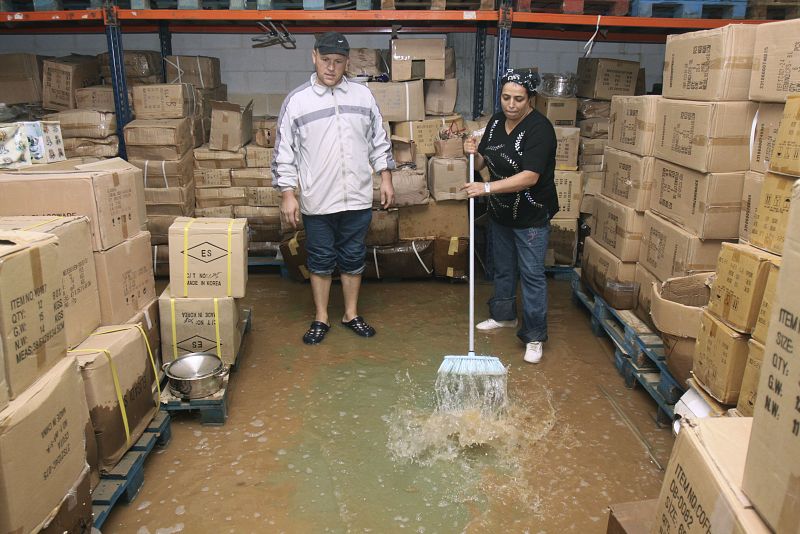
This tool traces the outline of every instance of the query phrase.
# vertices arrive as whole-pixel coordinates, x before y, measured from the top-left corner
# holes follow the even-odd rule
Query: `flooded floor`
[[[173,419],[171,444],[148,458],[144,486],[133,504],[118,506],[106,523],[103,533],[334,533],[357,532],[476,533],[605,532],[608,504],[657,497],[663,475],[640,439],[617,412],[606,393],[649,443],[656,461],[666,466],[673,440],[668,429],[655,428],[655,403],[641,390],[626,390],[613,365],[612,344],[592,336],[586,312],[572,303],[569,283],[550,280],[549,340],[542,363],[536,366],[522,362],[523,347],[510,329],[475,336],[477,353],[498,356],[509,367],[508,385],[510,405],[506,418],[497,421],[468,414],[458,418],[434,413],[434,383],[443,355],[467,353],[467,285],[437,281],[368,283],[363,287],[360,311],[379,331],[375,338],[362,339],[338,324],[342,311],[340,286],[333,285],[331,308],[332,328],[322,345],[307,347],[300,340],[313,315],[310,286],[267,274],[251,274],[245,304],[254,309],[254,322],[240,370],[232,376],[229,421],[222,427],[201,426],[196,418],[183,414]],[[476,302],[484,303],[491,294],[491,284],[478,284]],[[487,306],[478,304],[475,317],[484,318]]]

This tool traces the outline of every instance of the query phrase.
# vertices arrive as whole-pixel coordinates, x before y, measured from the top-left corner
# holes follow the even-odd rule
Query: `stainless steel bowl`
[[[170,390],[174,395],[183,399],[197,399],[207,397],[219,391],[222,387],[225,378],[229,371],[226,365],[216,355],[208,353],[190,353],[164,365],[163,368],[168,378]]]
[[[546,96],[563,97],[568,97],[575,96],[577,87],[577,80],[574,74],[570,73],[546,73],[542,75],[541,84],[537,90]]]

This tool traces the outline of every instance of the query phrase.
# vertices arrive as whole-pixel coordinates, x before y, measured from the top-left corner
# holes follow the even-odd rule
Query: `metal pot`
[[[163,365],[163,368],[169,380],[169,388],[174,395],[183,399],[197,399],[207,397],[219,391],[222,387],[225,377],[229,372],[228,368],[216,355],[207,353],[191,353]]]

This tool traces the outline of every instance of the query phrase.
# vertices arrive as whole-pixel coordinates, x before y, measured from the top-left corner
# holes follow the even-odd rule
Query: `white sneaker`
[[[485,331],[489,331],[501,328],[512,328],[516,327],[518,323],[517,319],[510,321],[497,321],[491,318],[490,318],[477,324],[476,327],[478,330]]]
[[[536,364],[540,362],[542,358],[543,348],[542,342],[529,342],[526,346],[526,350],[524,356],[524,361],[529,363]]]

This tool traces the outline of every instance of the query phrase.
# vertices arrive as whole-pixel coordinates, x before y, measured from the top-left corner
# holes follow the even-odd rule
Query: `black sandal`
[[[320,321],[313,321],[308,330],[303,336],[303,342],[310,345],[317,344],[323,341],[326,334],[330,328],[330,326]]]
[[[350,329],[358,335],[364,337],[371,337],[376,334],[376,330],[368,324],[365,321],[361,316],[357,316],[348,322],[342,321],[342,325]]]

